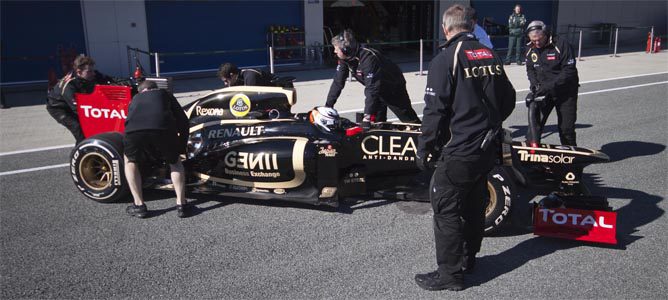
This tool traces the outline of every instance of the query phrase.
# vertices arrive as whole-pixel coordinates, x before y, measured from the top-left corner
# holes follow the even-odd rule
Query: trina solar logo
[[[519,153],[521,161],[534,162],[550,163],[561,164],[572,164],[575,157],[573,156],[567,156],[563,154],[559,155],[534,154],[532,154],[525,150],[521,150],[517,152]]]

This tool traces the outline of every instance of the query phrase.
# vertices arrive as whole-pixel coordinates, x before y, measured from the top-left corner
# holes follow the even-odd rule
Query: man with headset
[[[389,107],[402,122],[420,124],[420,120],[412,106],[406,88],[406,81],[399,67],[375,49],[359,46],[350,30],[346,30],[332,39],[332,44],[338,59],[338,64],[333,82],[330,88],[325,105],[329,107],[333,107],[341,93],[350,72],[355,79],[365,86],[365,96],[364,121],[371,122],[381,122],[387,120],[387,108]]]
[[[527,31],[530,42],[530,49],[526,55],[526,67],[528,78],[530,82],[530,92],[526,99],[527,106],[534,109],[529,114],[529,127],[527,133],[527,142],[534,144],[540,143],[541,134],[545,123],[552,109],[556,107],[561,144],[566,145],[576,146],[576,137],[575,128],[579,80],[574,52],[566,40],[558,38],[550,33],[542,21],[537,20],[531,22],[528,26]],[[540,105],[531,106],[530,102],[541,96],[545,96],[544,101],[536,102]]]

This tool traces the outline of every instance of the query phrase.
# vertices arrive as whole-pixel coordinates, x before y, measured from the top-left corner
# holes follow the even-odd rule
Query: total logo
[[[596,227],[606,228],[610,229],[614,227],[612,224],[606,224],[605,216],[599,216],[598,221],[591,215],[585,215],[577,213],[567,213],[555,212],[555,210],[542,208],[538,210],[542,217],[542,221],[545,222],[551,221],[553,223],[559,225],[564,225],[566,224],[578,226],[587,227],[591,226]]]
[[[517,152],[519,153],[521,161],[536,162],[546,163],[565,164],[572,164],[575,157],[573,156],[567,156],[563,154],[559,155],[534,154],[532,154],[525,150],[521,150]]]
[[[127,119],[126,111],[121,110],[102,108],[95,108],[89,105],[81,105],[80,108],[82,108],[84,112],[84,116],[88,118],[92,117],[93,118],[116,119]]]
[[[364,152],[363,159],[374,160],[394,160],[415,161],[416,146],[413,137],[408,137],[406,141],[402,141],[404,137],[398,136],[383,136],[369,135],[362,140],[361,145],[362,151]]]

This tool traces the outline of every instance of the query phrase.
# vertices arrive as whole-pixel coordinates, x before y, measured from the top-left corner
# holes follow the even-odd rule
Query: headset
[[[339,34],[338,37],[339,42],[340,40],[341,48],[340,47],[341,51],[345,56],[351,57],[354,53],[357,47],[357,44],[350,30],[345,30]],[[350,38],[346,38],[346,33],[349,37]]]
[[[535,20],[537,21],[532,21],[528,26],[526,31],[527,35],[529,32],[537,30],[542,31],[546,31],[547,27],[542,21],[541,21]]]

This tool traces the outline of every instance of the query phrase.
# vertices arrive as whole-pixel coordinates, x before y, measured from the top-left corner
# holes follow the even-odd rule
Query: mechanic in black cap
[[[552,109],[556,106],[560,140],[563,145],[576,145],[576,137],[575,128],[579,82],[575,55],[570,45],[565,39],[561,39],[547,31],[545,24],[541,21],[533,21],[528,26],[527,30],[531,48],[526,55],[526,67],[528,78],[530,82],[530,92],[526,99],[527,106],[538,97],[545,96],[544,100],[539,102],[534,106],[536,111],[529,111],[529,127],[527,133],[527,142],[534,145],[540,143],[541,134],[546,121]]]
[[[138,86],[139,93],[133,97],[128,110],[128,114],[125,125],[124,148],[125,174],[135,203],[127,207],[126,212],[132,216],[143,218],[147,216],[147,208],[143,201],[141,176],[137,165],[147,159],[146,155],[166,161],[170,166],[172,182],[176,193],[177,213],[178,217],[187,217],[190,211],[185,198],[185,175],[184,168],[178,155],[185,152],[189,126],[187,116],[174,96],[166,90],[158,89],[156,82],[146,80]]]
[[[434,213],[434,228],[437,270],[426,274],[417,274],[415,278],[417,285],[428,290],[460,290],[464,288],[463,273],[472,271],[475,263],[475,255],[480,249],[484,229],[485,209],[489,197],[486,183],[488,174],[495,162],[496,154],[500,146],[497,136],[501,130],[502,123],[511,113],[515,106],[515,91],[504,70],[502,60],[490,49],[479,42],[471,32],[473,27],[471,8],[460,5],[453,5],[444,12],[442,26],[447,40],[442,51],[430,63],[426,89],[423,122],[417,148],[416,161],[420,169],[427,170],[429,154],[436,163],[430,187],[430,199]]]
[[[229,63],[225,63],[220,66],[218,73],[218,77],[225,83],[225,87],[236,86],[273,86],[271,81],[273,77],[272,74],[262,70],[256,69],[239,69],[235,64]]]
[[[357,81],[365,86],[365,106],[364,111],[365,121],[384,122],[387,118],[387,108],[389,107],[402,122],[419,124],[421,121],[412,107],[410,99],[406,89],[406,81],[399,67],[378,51],[367,47],[363,47],[358,44],[350,30],[345,30],[344,32],[334,37],[331,42],[334,47],[334,51],[338,58],[338,64],[333,82],[330,87],[325,106],[330,107],[334,106],[344,87],[350,71]]]
[[[59,123],[64,126],[71,132],[75,139],[77,144],[85,139],[84,135],[81,128],[77,113],[77,105],[74,93],[92,93],[96,84],[106,84],[114,80],[113,79],[100,73],[95,70],[95,62],[92,58],[82,55],[76,57],[73,63],[73,71],[64,76],[47,95],[47,103],[46,108],[50,115]]]

